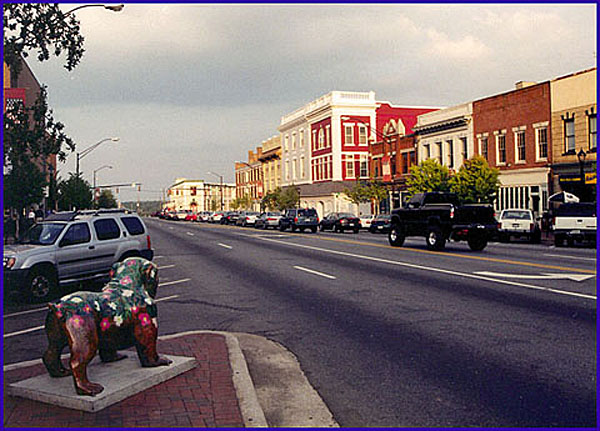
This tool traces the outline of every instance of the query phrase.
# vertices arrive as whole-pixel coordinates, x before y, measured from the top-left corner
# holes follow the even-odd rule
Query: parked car
[[[322,231],[329,229],[338,232],[342,232],[346,230],[351,230],[355,233],[358,233],[361,225],[358,217],[353,214],[349,213],[330,213],[321,220],[319,224],[319,229]]]
[[[595,243],[597,227],[596,208],[595,203],[563,203],[555,211],[551,227],[554,235],[554,242],[557,247],[563,247],[565,240],[570,247],[576,242],[590,241]]]
[[[515,238],[526,237],[531,243],[539,243],[541,240],[541,231],[540,227],[536,222],[534,215],[531,210],[517,209],[506,209],[501,211],[498,223],[498,237],[501,242],[509,242],[511,237],[517,237]]]
[[[255,224],[255,228],[260,229],[265,229],[270,228],[277,229],[279,226],[279,222],[282,216],[280,212],[263,212],[256,220]]]
[[[224,214],[220,221],[221,224],[231,225],[235,225],[237,220],[239,217],[239,212],[237,211],[229,211],[225,213]]]
[[[49,216],[42,222],[34,224],[21,238],[17,244],[4,246],[3,264],[5,292],[15,292],[31,302],[46,301],[60,293],[60,286],[91,279],[106,278],[113,263],[123,260],[128,257],[138,256],[151,260],[154,255],[149,234],[143,221],[138,215],[127,210],[95,210],[97,211],[67,212],[57,213]]]
[[[316,232],[319,224],[319,221],[317,211],[313,208],[306,208],[302,209],[287,209],[280,220],[279,227],[280,231],[284,231],[290,228],[294,232],[299,229],[302,233],[305,229],[309,229],[314,233]]]
[[[250,226],[254,226],[255,223],[257,218],[260,214],[259,212],[251,211],[241,211],[238,218],[236,222],[236,225],[244,227]]]
[[[211,223],[220,223],[225,213],[226,212],[220,211],[216,211],[218,212],[215,212],[210,216],[209,221]]]
[[[427,247],[432,250],[440,250],[444,248],[447,241],[451,239],[455,241],[466,240],[470,248],[475,251],[481,251],[486,247],[489,239],[497,233],[497,223],[494,217],[494,211],[492,205],[480,204],[473,204],[461,205],[456,194],[441,192],[430,192],[426,193],[418,193],[411,197],[405,207],[392,210],[392,226],[388,235],[389,243],[393,246],[401,246],[407,236],[421,236],[425,237]]]
[[[174,217],[175,220],[182,221],[186,219],[186,218],[190,212],[189,210],[179,210],[175,212]]]
[[[185,218],[186,221],[197,221],[198,213],[194,212],[188,212]]]
[[[361,229],[365,229],[368,230],[376,216],[374,215],[362,215],[364,216],[359,216],[361,225]]]
[[[199,213],[196,221],[201,222],[208,222],[210,217],[212,214],[212,213],[208,211],[204,211]]]
[[[392,223],[391,214],[381,214],[376,216],[374,220],[373,220],[369,229],[370,233],[389,233]]]

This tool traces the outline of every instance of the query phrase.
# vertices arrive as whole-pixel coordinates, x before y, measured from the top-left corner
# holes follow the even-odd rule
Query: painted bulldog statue
[[[111,362],[120,360],[126,357],[116,351],[135,346],[142,366],[147,367],[169,365],[171,361],[158,355],[156,347],[158,330],[157,317],[157,309],[154,301],[158,284],[158,270],[155,264],[145,259],[134,257],[114,264],[111,270],[111,279],[100,292],[88,292],[82,291],[67,295],[56,302],[47,304],[50,309],[46,318],[45,327],[48,340],[48,347],[43,356],[43,362],[51,377],[64,377],[72,374],[76,390],[79,395],[95,396],[104,389],[102,385],[88,381],[87,366],[98,350],[102,362]],[[65,368],[60,359],[62,351],[68,344],[70,351],[70,369]]]

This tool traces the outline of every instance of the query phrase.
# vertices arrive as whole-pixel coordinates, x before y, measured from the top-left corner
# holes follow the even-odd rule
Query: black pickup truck
[[[471,250],[478,251],[483,250],[492,236],[496,234],[497,224],[492,206],[485,204],[474,204],[460,205],[457,195],[452,193],[432,192],[415,194],[404,207],[392,211],[392,226],[388,235],[389,243],[393,246],[402,246],[407,236],[424,236],[429,250],[440,250],[445,247],[446,241],[451,240],[457,241],[466,240]]]

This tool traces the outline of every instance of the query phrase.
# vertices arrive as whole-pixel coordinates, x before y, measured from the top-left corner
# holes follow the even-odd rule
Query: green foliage
[[[483,156],[475,156],[470,159],[464,161],[458,172],[450,179],[450,190],[458,195],[460,200],[465,203],[490,203],[494,201],[500,186],[499,178],[499,170],[496,168],[491,168]]]
[[[286,209],[298,207],[300,200],[300,194],[298,188],[293,185],[289,186],[282,190],[278,197],[277,204],[277,209],[281,211]]]
[[[213,198],[210,203],[210,211],[216,211],[221,208],[220,207],[219,203]]]
[[[96,203],[96,207],[99,208],[117,208],[117,203],[111,191],[111,190],[106,189],[101,191],[100,195]]]
[[[426,159],[418,165],[410,167],[410,175],[407,180],[408,192],[411,197],[413,194],[435,191],[450,191],[450,172],[448,168],[442,165],[435,159]]]
[[[9,173],[4,175],[4,203],[5,207],[17,208],[20,215],[23,209],[42,201],[43,197],[43,188],[46,184],[45,177],[41,170],[29,159],[24,158],[16,164],[12,165]]]
[[[58,202],[59,210],[71,210],[74,208],[78,210],[88,209],[92,208],[92,204],[93,196],[90,184],[81,177],[71,173],[69,179],[65,181],[60,181],[58,185],[59,198]]]
[[[68,15],[61,11],[58,4],[30,3],[7,3],[3,5],[4,51],[4,60],[14,72],[18,73],[21,67],[20,58],[28,56],[28,51],[33,50],[37,51],[37,59],[41,62],[48,60],[51,54],[58,57],[64,52],[66,56],[65,68],[70,71],[74,69],[80,61],[84,52],[83,44],[84,38],[80,32],[80,23],[73,14]]]
[[[250,209],[252,205],[252,200],[250,196],[246,194],[242,197],[235,198],[235,199],[231,201],[230,206],[233,210],[241,210],[239,209],[245,210]]]
[[[282,191],[280,187],[277,188],[265,194],[265,195],[261,201],[261,208],[265,208],[269,210],[273,210],[278,209],[278,203],[280,194],[281,195]]]
[[[376,181],[371,181],[366,183],[362,182],[358,182],[351,188],[346,188],[344,193],[351,202],[358,205],[362,203],[373,202],[378,209],[380,201],[387,197],[388,191],[384,185]]]

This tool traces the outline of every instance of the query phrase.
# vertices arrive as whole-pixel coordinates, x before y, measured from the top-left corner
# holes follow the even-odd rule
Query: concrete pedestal
[[[60,378],[52,378],[47,373],[12,384],[7,387],[6,395],[17,396],[68,408],[90,412],[96,412],[196,367],[197,363],[195,358],[169,355],[162,355],[174,361],[168,366],[142,368],[135,352],[126,352],[128,358],[112,363],[102,363],[97,356],[88,366],[87,373],[90,381],[101,384],[105,389],[95,397],[77,395],[75,389],[72,376]]]

